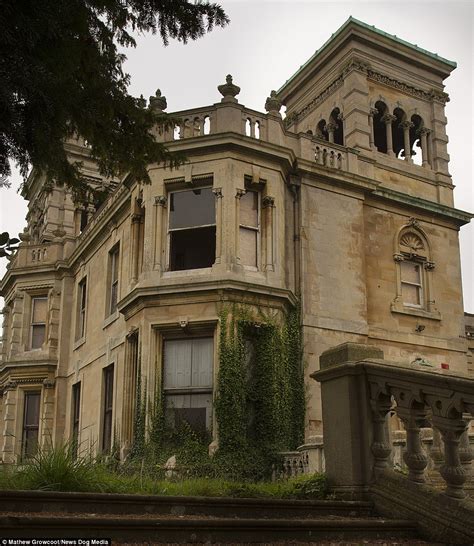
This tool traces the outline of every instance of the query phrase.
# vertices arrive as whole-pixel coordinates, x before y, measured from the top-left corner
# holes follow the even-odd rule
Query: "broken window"
[[[103,382],[104,386],[103,397],[103,417],[102,440],[102,450],[105,452],[110,452],[112,444],[112,436],[113,424],[112,420],[113,412],[113,395],[114,373],[114,365],[112,364],[103,369]]]
[[[259,192],[255,191],[247,191],[240,199],[239,224],[240,246],[239,252],[241,264],[254,267],[258,267],[258,247],[260,226],[259,209]]]
[[[32,302],[31,319],[30,345],[31,349],[40,349],[45,341],[46,329],[47,305],[47,296],[42,296],[40,297],[33,297],[31,301]]]
[[[215,201],[212,188],[198,188],[190,190],[180,191],[169,193],[169,263],[171,271],[211,267],[215,261],[216,239]]]
[[[78,285],[77,302],[77,310],[76,333],[76,340],[83,338],[85,334],[86,318],[87,289],[87,279],[85,276]]]
[[[178,426],[184,420],[196,431],[203,431],[211,429],[212,415],[213,356],[213,337],[196,338],[165,340],[164,345],[164,355],[163,388],[165,397],[166,417],[168,424],[174,428]]]
[[[36,453],[38,445],[40,406],[40,402],[41,392],[25,392],[24,401],[23,427],[22,442],[22,459],[26,459],[34,456]]]
[[[111,315],[116,311],[118,298],[118,284],[119,262],[119,243],[113,247],[113,249],[109,252],[108,271],[108,292],[107,296],[108,304],[107,315]]]
[[[79,435],[80,413],[80,403],[81,383],[79,382],[72,386],[72,454],[75,460],[77,458],[79,442]]]

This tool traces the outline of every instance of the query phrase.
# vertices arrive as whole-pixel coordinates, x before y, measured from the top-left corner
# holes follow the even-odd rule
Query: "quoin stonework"
[[[257,316],[282,317],[299,307],[308,395],[305,430],[307,439],[322,433],[320,386],[308,376],[319,368],[319,355],[330,347],[347,342],[378,346],[388,360],[410,362],[419,358],[435,367],[473,375],[473,321],[463,311],[458,232],[472,215],[454,208],[447,144],[444,82],[456,64],[351,18],[277,91],[269,91],[264,113],[247,108],[238,101],[239,88],[230,75],[217,89],[215,104],[172,113],[183,121],[175,130],[156,127],[156,137],[188,158],[181,168],[170,170],[161,165],[149,165],[151,184],[142,186],[128,176],[121,180],[102,180],[82,138],[65,144],[72,161],[83,161],[83,170],[99,198],[77,201],[61,186],[45,192],[45,179],[33,170],[22,192],[30,207],[19,246],[0,285],[5,300],[0,365],[1,406],[0,449],[3,462],[18,461],[44,446],[71,440],[94,451],[108,451],[117,438],[124,457],[132,439],[138,380],[152,400],[155,385],[162,393],[170,425],[184,417],[192,426],[209,428],[218,446],[215,405],[222,306],[239,305]],[[148,107],[166,111],[166,99],[158,90]]]

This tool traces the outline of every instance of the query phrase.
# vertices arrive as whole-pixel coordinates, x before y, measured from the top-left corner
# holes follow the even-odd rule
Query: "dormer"
[[[390,158],[421,166],[431,171],[430,176],[440,182],[450,184],[447,147],[445,104],[449,99],[444,90],[443,82],[455,67],[455,63],[350,17],[339,29],[278,91],[278,97],[287,108],[286,124],[290,131],[311,134],[315,137],[356,149],[362,154],[382,163]]]

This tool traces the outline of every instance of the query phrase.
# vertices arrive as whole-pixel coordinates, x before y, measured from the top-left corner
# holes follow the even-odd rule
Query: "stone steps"
[[[360,501],[322,501],[185,497],[162,497],[158,496],[12,491],[0,494],[0,536],[15,538],[108,538],[117,543],[142,544],[224,544],[282,544],[348,544],[429,544],[420,540],[415,526],[411,521],[381,518],[374,514],[372,503]]]

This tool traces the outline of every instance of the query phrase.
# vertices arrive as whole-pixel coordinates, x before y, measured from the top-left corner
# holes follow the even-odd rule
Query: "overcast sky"
[[[474,212],[473,167],[473,94],[474,84],[473,53],[474,3],[470,1],[404,1],[388,2],[376,0],[351,2],[339,1],[322,2],[315,0],[303,2],[287,0],[278,2],[260,0],[244,1],[220,0],[231,20],[230,25],[223,29],[217,29],[196,42],[187,45],[173,43],[164,49],[158,36],[139,37],[137,49],[127,51],[126,69],[131,75],[130,92],[135,95],[143,94],[147,99],[159,87],[168,100],[168,111],[204,106],[220,101],[217,85],[224,83],[226,74],[232,73],[235,83],[241,87],[239,102],[261,111],[270,90],[279,88],[351,15],[369,24],[458,63],[458,67],[446,81],[446,89],[451,99],[447,106],[450,169],[455,187],[455,203],[458,208]],[[461,229],[461,253],[465,310],[474,314],[474,224]],[[0,194],[0,231],[19,232],[25,225],[26,204],[15,191],[1,189]],[[17,188],[20,179],[15,175],[11,180]],[[0,275],[4,270],[4,261],[0,265]]]

